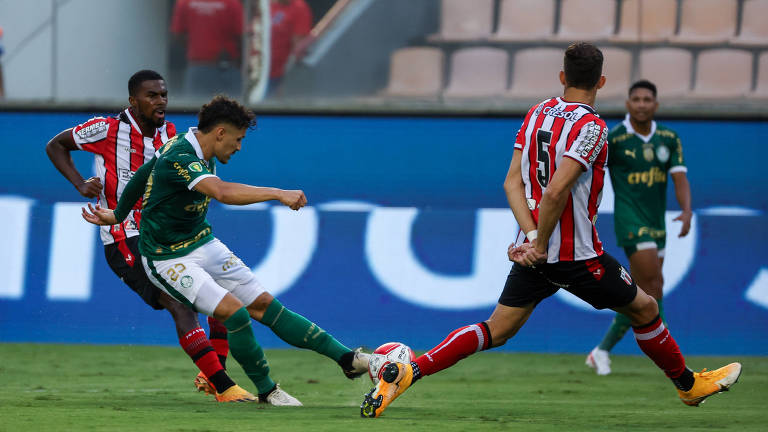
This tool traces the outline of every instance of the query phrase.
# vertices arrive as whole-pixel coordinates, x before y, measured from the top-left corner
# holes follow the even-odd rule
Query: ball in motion
[[[397,342],[388,342],[378,347],[371,355],[369,359],[369,375],[374,385],[378,384],[385,366],[392,362],[409,364],[416,357],[411,348],[404,344]]]

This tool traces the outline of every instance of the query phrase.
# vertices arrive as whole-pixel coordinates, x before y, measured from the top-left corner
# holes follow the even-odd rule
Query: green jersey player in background
[[[682,237],[688,235],[692,217],[690,188],[680,139],[674,131],[656,123],[653,119],[658,106],[656,85],[646,80],[641,80],[631,85],[626,105],[628,112],[624,121],[612,129],[609,135],[609,150],[608,165],[615,196],[614,219],[616,238],[629,260],[632,275],[643,290],[656,299],[663,320],[662,291],[663,284],[662,267],[664,259],[666,233],[665,224],[667,179],[670,175],[674,183],[676,199],[683,212],[674,219],[683,223],[677,236]],[[598,375],[610,374],[610,359],[608,354],[630,328],[630,318],[617,313],[608,331],[599,345],[593,349],[586,359],[586,364],[594,369]]]
[[[308,202],[302,190],[284,190],[222,181],[216,174],[216,162],[227,163],[232,155],[239,150],[247,129],[255,125],[255,115],[234,100],[218,95],[212,101],[202,107],[198,115],[198,126],[171,139],[158,150],[154,158],[140,168],[127,185],[114,211],[89,204],[90,213],[83,208],[83,217],[89,222],[100,225],[110,225],[121,221],[143,193],[143,207],[140,231],[140,249],[145,270],[149,278],[156,286],[187,306],[223,322],[227,329],[231,353],[258,389],[259,401],[274,405],[301,406],[300,402],[283,390],[271,379],[266,358],[251,329],[252,318],[267,326],[284,341],[294,346],[311,349],[336,361],[349,379],[367,373],[369,355],[349,349],[315,324],[285,307],[260,285],[249,268],[219,240],[215,238],[206,217],[211,198],[229,205],[240,205],[275,200],[297,211]]]

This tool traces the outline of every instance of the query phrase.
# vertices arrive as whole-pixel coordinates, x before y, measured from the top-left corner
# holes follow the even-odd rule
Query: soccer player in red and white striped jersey
[[[733,363],[712,372],[693,373],[687,366],[677,344],[660,319],[656,301],[637,286],[627,270],[603,250],[594,224],[601,196],[608,153],[606,124],[592,108],[598,91],[604,84],[602,52],[592,44],[580,42],[567,47],[559,78],[564,87],[564,96],[545,100],[530,109],[516,138],[513,156],[504,185],[508,201],[522,231],[508,250],[508,257],[514,263],[496,307],[489,320],[456,329],[439,344],[410,364],[392,363],[385,367],[377,387],[366,395],[361,408],[361,416],[378,417],[391,402],[420,378],[447,368],[471,354],[505,344],[525,323],[539,302],[563,288],[598,309],[611,308],[630,317],[638,345],[676,385],[680,399],[687,405],[697,405],[710,395],[727,389],[740,377],[741,364]]]
[[[46,147],[46,152],[56,168],[72,183],[81,195],[87,198],[98,198],[101,206],[114,208],[125,186],[138,168],[153,157],[156,150],[176,134],[175,126],[165,120],[167,91],[164,79],[155,71],[143,70],[133,74],[128,83],[130,107],[113,117],[97,117],[75,127],[63,131],[50,140]],[[155,287],[144,273],[138,248],[139,225],[141,220],[141,201],[122,224],[100,227],[100,234],[108,264],[117,275],[150,306],[157,310],[166,308],[174,319],[180,344],[204,374],[198,388],[213,386],[218,400],[242,399],[247,392],[241,389],[237,392],[229,391],[227,395],[240,394],[234,398],[221,396],[226,390],[239,388],[227,374],[222,364],[226,358],[228,347],[223,324],[209,318],[214,346],[199,325],[196,313]],[[85,180],[73,164],[70,151],[84,150],[94,154],[96,176]]]

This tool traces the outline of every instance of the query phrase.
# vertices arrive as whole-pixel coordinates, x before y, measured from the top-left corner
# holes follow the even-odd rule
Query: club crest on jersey
[[[670,151],[669,150],[666,146],[662,145],[656,149],[656,156],[659,161],[663,163],[666,163],[669,159],[670,155]]]
[[[77,130],[76,129],[76,133],[81,139],[86,140],[97,136],[107,131],[108,125],[105,119],[88,125]]]
[[[188,167],[190,171],[199,173],[203,171],[203,168],[201,163],[199,162],[192,162],[192,163],[188,165]]]
[[[652,144],[648,143],[650,144],[644,144],[643,147],[643,156],[646,161],[649,162],[653,161],[654,156],[654,152]]]
[[[193,279],[192,277],[188,275],[184,275],[181,279],[180,281],[180,285],[184,288],[189,288],[191,287],[193,283]]]
[[[620,275],[622,279],[626,284],[631,286],[632,284],[632,278],[623,266],[621,266],[620,269]]]

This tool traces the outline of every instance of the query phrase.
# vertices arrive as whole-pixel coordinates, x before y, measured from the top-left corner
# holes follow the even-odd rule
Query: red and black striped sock
[[[482,350],[488,349],[492,345],[489,328],[485,322],[479,323],[459,328],[450,333],[442,342],[423,355],[416,358],[414,362],[418,367],[418,376],[414,376],[414,380],[422,376],[430,375],[447,368],[470,355]]]
[[[229,345],[227,337],[227,328],[220,322],[212,317],[208,317],[208,323],[210,331],[210,342],[217,354],[222,367],[226,368],[226,362],[229,350]]]
[[[219,361],[217,354],[201,327],[197,327],[180,338],[180,345],[215,388],[217,392],[221,393],[235,384],[227,374]]]

